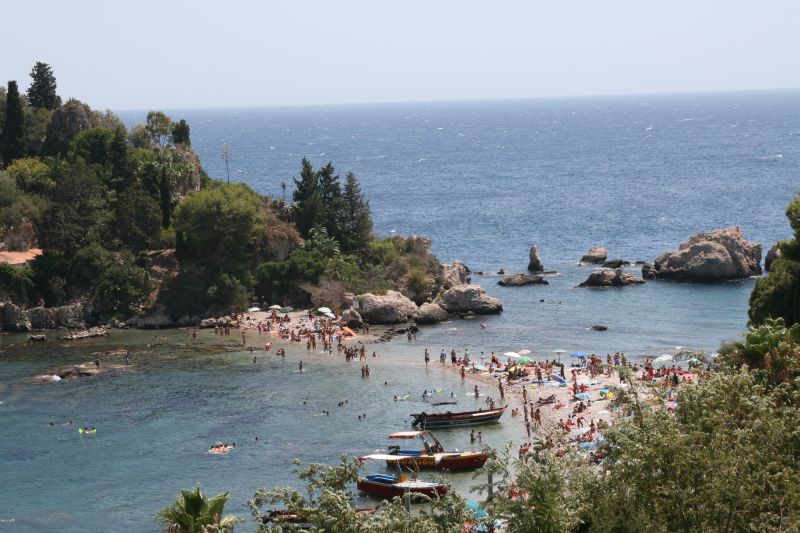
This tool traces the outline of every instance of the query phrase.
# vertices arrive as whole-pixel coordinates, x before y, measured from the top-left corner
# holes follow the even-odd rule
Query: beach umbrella
[[[552,351],[552,353],[557,354],[563,354],[567,353],[567,350],[561,349],[556,349]]]
[[[570,352],[570,356],[575,357],[588,357],[589,354],[580,351]]]
[[[518,353],[521,355],[528,355],[532,353],[531,350],[523,349],[525,350],[520,350]]]
[[[275,304],[273,305],[272,305],[267,309],[272,310],[279,310],[283,308],[279,305]]]
[[[591,399],[590,395],[587,393],[579,393],[575,395],[576,400],[577,399],[587,401]]]
[[[673,356],[668,354],[664,354],[655,358],[653,361],[653,364],[662,364],[668,362],[674,362],[674,358]]]
[[[320,313],[326,314],[324,313],[330,313],[332,312],[330,308],[326,307],[321,307],[316,310]]]
[[[521,364],[526,363],[531,361],[531,358],[526,356],[522,357],[521,357],[516,361]]]
[[[259,312],[260,310],[260,308],[258,307],[252,307],[247,309],[248,312]]]
[[[324,312],[324,316],[331,318],[335,318],[336,315],[334,313],[330,312],[326,312],[325,314]]]
[[[294,308],[289,306],[285,306],[287,307],[282,307],[280,308],[280,312],[284,313],[288,313],[294,310]]]
[[[509,358],[516,359],[520,358],[521,356],[519,353],[515,352],[506,352],[502,355]]]

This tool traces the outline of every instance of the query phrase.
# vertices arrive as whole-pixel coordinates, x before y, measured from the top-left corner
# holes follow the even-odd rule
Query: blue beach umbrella
[[[587,357],[590,355],[586,353],[580,351],[570,352],[570,356],[575,357]]]

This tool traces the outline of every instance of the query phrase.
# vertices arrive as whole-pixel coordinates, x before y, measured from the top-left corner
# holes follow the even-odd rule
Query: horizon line
[[[800,87],[785,87],[783,88],[732,89],[718,89],[687,91],[675,91],[632,93],[601,93],[577,95],[554,95],[511,97],[488,97],[422,100],[381,100],[354,102],[329,102],[286,104],[256,104],[225,106],[167,107],[127,108],[122,109],[106,108],[118,113],[146,112],[156,110],[183,111],[270,109],[308,108],[317,107],[352,107],[386,105],[410,105],[509,102],[552,100],[569,100],[615,98],[680,96],[724,94],[790,92],[800,91]]]

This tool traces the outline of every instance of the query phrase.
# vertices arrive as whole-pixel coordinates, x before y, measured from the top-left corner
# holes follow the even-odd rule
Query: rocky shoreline
[[[580,258],[579,265],[592,265],[597,267],[579,287],[619,287],[642,284],[647,280],[699,281],[711,282],[745,278],[761,274],[762,245],[746,240],[740,229],[736,226],[693,235],[676,250],[663,253],[652,263],[636,261],[635,266],[641,265],[641,277],[621,269],[632,266],[631,262],[619,258],[608,260],[608,249],[604,246],[593,247]],[[472,283],[469,267],[457,260],[450,264],[442,264],[434,281],[440,291],[422,302],[412,300],[402,292],[391,290],[383,294],[365,293],[346,297],[345,321],[352,326],[364,324],[400,324],[408,322],[419,324],[433,324],[474,315],[498,314],[503,311],[502,301],[487,294],[482,286]],[[156,305],[143,316],[102,324],[93,316],[91,303],[79,302],[57,307],[35,307],[27,310],[7,301],[0,304],[0,332],[24,333],[41,330],[64,329],[86,330],[91,326],[104,325],[114,328],[162,329],[181,327],[214,327],[219,319],[194,316],[173,317],[164,305]],[[549,284],[542,276],[557,273],[544,271],[538,244],[529,249],[529,272],[506,275],[496,283],[506,288]],[[767,257],[767,267],[780,256],[780,250],[773,247]]]

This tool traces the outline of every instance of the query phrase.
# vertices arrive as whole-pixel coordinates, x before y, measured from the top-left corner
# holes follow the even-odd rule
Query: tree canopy
[[[750,304],[749,315],[751,322],[758,324],[763,322],[770,318],[782,318],[786,325],[791,325],[800,322],[800,195],[787,206],[786,214],[795,238],[779,242],[778,246],[782,256],[772,263],[770,272],[765,276],[757,280],[750,298]]]
[[[2,156],[5,167],[16,159],[27,156],[25,123],[23,113],[23,104],[18,89],[17,82],[12,80],[8,82],[8,87],[6,97],[5,118],[5,122],[2,139]]]
[[[35,108],[42,108],[50,110],[54,110],[62,103],[56,92],[57,84],[51,66],[42,62],[36,62],[30,74],[32,82],[27,92],[27,100],[29,105]]]

